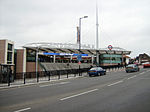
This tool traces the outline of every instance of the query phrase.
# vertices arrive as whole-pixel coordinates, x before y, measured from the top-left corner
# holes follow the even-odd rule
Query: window
[[[27,62],[35,62],[36,60],[36,52],[32,50],[27,50]]]
[[[7,61],[12,61],[12,54],[13,53],[9,52],[7,54]]]
[[[100,56],[100,63],[117,63],[115,64],[121,63],[121,58],[122,60],[121,55],[111,54],[112,55],[108,54],[104,54]]]
[[[8,44],[8,50],[12,51],[13,45],[12,44]]]

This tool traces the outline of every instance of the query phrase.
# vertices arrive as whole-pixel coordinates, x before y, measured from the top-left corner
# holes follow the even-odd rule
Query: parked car
[[[89,76],[95,76],[106,75],[106,70],[100,67],[95,67],[91,68],[88,72]]]
[[[127,74],[129,72],[136,72],[140,70],[137,64],[128,64],[130,65],[126,66],[126,70]]]
[[[149,68],[150,66],[150,62],[147,62],[143,63],[143,68]]]

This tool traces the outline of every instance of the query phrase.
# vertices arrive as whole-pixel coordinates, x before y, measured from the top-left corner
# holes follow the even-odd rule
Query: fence
[[[76,69],[60,70],[56,70],[48,71],[44,72],[46,71],[42,71],[35,73],[37,72],[27,72],[19,73],[15,73],[11,75],[9,74],[5,74],[7,78],[4,78],[6,79],[1,82],[2,83],[8,83],[8,86],[10,86],[10,84],[17,81],[23,84],[26,84],[26,82],[33,82],[46,81],[44,80],[49,81],[53,79],[58,79],[58,80],[62,78],[67,78],[71,77],[82,76],[82,73],[86,72],[90,69],[89,68],[85,68],[83,69]]]
[[[35,82],[39,82],[44,80],[46,81],[50,81],[54,79],[58,79],[58,80],[62,78],[67,78],[71,77],[82,76],[83,73],[88,72],[88,70],[91,68],[81,68],[83,69],[78,68],[80,69],[76,69],[60,70],[54,70],[48,71],[44,72],[46,71],[42,71],[35,73],[37,72],[31,72],[17,73],[10,75],[11,74],[6,74],[7,76],[8,77],[4,79],[6,80],[1,83],[8,83],[8,86],[10,86],[10,84],[17,81],[22,84],[30,83],[34,81]],[[114,70],[119,69],[124,67],[122,66],[106,66],[102,67],[103,69],[108,70]]]

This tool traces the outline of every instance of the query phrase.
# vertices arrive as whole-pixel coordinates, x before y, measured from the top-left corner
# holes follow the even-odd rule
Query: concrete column
[[[56,63],[56,55],[54,55],[53,58],[53,63]]]
[[[99,53],[97,51],[96,56],[96,60],[98,66],[99,64]]]
[[[71,55],[70,61],[72,64],[72,58],[73,56]]]
[[[90,56],[92,57],[92,64],[94,64],[94,55]]]
[[[26,72],[26,49],[24,49],[23,52],[23,72]]]
[[[4,60],[4,64],[7,64],[7,54],[8,42],[9,41],[5,40],[5,55]]]

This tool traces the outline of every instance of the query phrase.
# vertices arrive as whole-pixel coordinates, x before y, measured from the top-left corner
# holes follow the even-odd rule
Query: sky
[[[6,39],[11,40],[15,42],[15,48],[19,48],[24,45],[30,43],[40,42],[61,43],[71,43],[75,44],[77,40],[77,26],[79,26],[79,18],[85,16],[89,17],[81,20],[81,44],[85,44],[96,45],[96,0],[0,0],[0,39]],[[130,56],[135,57],[141,53],[145,53],[150,54],[150,0],[97,0],[98,4],[99,38],[99,48],[105,48],[109,46],[107,45],[112,45],[114,47],[120,47],[132,52]]]

